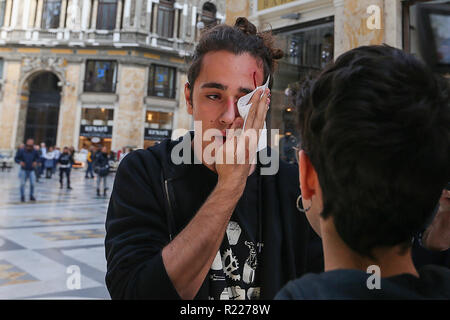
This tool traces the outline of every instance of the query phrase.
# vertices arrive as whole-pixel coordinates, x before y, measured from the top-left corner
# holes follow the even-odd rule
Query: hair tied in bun
[[[257,31],[256,27],[244,17],[238,17],[235,23],[235,27],[241,30],[244,34],[251,35],[256,35]]]

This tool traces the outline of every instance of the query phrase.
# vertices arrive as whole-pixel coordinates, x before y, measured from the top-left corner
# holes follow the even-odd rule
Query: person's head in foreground
[[[322,237],[326,272],[320,275],[309,275],[287,285],[277,298],[304,298],[308,299],[349,298],[450,298],[450,270],[438,267],[427,267],[416,271],[411,256],[411,245],[413,237],[422,230],[430,219],[450,175],[450,112],[448,83],[431,72],[416,58],[397,49],[385,45],[360,47],[342,55],[299,93],[297,101],[302,142],[299,153],[300,184],[303,208],[312,227]]]

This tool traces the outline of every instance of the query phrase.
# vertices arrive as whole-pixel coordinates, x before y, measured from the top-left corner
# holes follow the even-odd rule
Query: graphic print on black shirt
[[[225,237],[211,267],[209,275],[210,283],[210,290],[209,299],[214,300],[255,300],[260,298],[260,282],[258,276],[258,260],[256,240],[257,228],[257,212],[256,205],[257,179],[256,175],[251,175],[248,180],[246,187],[246,191],[238,203],[232,217],[228,224]]]

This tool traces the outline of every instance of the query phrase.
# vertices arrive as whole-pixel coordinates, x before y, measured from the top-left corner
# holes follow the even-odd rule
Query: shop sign
[[[147,140],[155,140],[160,141],[165,139],[169,139],[171,138],[172,130],[165,129],[161,129],[145,128],[144,139]]]
[[[80,130],[80,136],[91,137],[111,138],[112,136],[112,126],[102,125],[81,125]]]

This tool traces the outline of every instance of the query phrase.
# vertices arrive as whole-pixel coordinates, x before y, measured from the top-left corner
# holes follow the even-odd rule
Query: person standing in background
[[[39,160],[36,162],[36,166],[34,168],[36,178],[36,182],[39,182],[40,175],[40,171],[42,166],[42,164]],[[40,146],[38,145],[34,145],[34,149],[38,154],[40,160],[42,152],[41,154]]]
[[[97,176],[97,196],[100,196],[100,188],[101,180],[103,180],[103,188],[104,192],[103,195],[106,196],[106,193],[108,189],[107,186],[107,176],[109,172],[109,159],[107,149],[104,145],[100,151],[96,153],[94,163],[94,171],[96,172]]]
[[[54,147],[49,147],[48,151],[46,152],[44,157],[45,161],[44,160],[44,165],[46,172],[46,179],[50,179],[52,176],[54,164],[55,154],[53,148]]]
[[[60,187],[62,190],[63,186],[63,176],[65,173],[66,177],[67,185],[67,189],[72,189],[70,185],[70,176],[71,170],[70,170],[74,162],[72,154],[70,154],[69,149],[68,147],[64,147],[63,152],[58,159],[58,163],[60,164],[59,170],[60,168]]]
[[[88,151],[86,160],[87,166],[86,172],[85,174],[85,178],[89,178],[89,174],[91,178],[94,178],[93,169],[93,160],[95,153],[95,147],[93,146],[91,146]]]
[[[36,165],[39,160],[39,156],[38,152],[34,148],[34,139],[28,139],[25,144],[25,148],[19,148],[16,154],[15,159],[16,163],[20,164],[19,179],[20,177],[20,185],[21,201],[25,203],[25,185],[28,178],[30,182],[30,201],[35,201],[34,194],[34,186],[36,177],[35,174],[35,169]]]
[[[41,142],[40,147],[40,157],[39,162],[40,160],[40,165],[39,176],[42,176],[44,172],[45,167],[44,162],[45,164],[45,157],[47,150],[45,142]]]
[[[54,163],[52,171],[52,174],[55,174],[56,170],[56,167],[58,163],[58,160],[61,154],[60,148],[58,147],[54,147]]]

